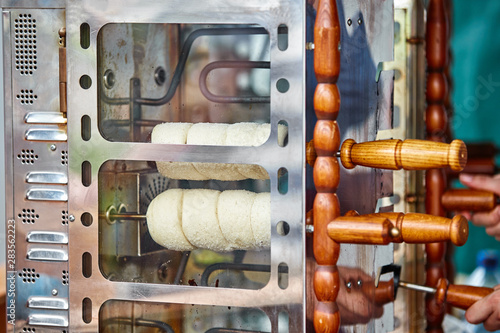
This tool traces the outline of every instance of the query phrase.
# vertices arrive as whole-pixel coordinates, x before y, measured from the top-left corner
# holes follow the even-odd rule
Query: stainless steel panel
[[[67,10],[68,52],[68,143],[70,147],[69,189],[71,194],[70,211],[78,222],[83,213],[89,213],[95,221],[89,227],[77,222],[70,224],[71,266],[72,284],[89,286],[84,289],[70,289],[70,317],[71,327],[77,331],[97,331],[98,322],[83,323],[80,302],[87,297],[92,298],[92,313],[98,313],[102,304],[109,299],[188,304],[263,307],[287,310],[290,319],[289,332],[304,332],[305,269],[304,264],[304,140],[304,39],[305,7],[303,1],[254,1],[230,3],[221,0],[206,2],[190,0],[181,2],[127,1],[117,2],[92,0],[88,1],[69,1]],[[272,234],[269,283],[263,289],[255,290],[170,285],[114,282],[106,280],[99,271],[98,224],[98,171],[106,160],[129,161],[168,160],[178,161],[259,164],[269,171],[272,204],[271,221]],[[265,144],[259,147],[228,147],[167,145],[130,142],[109,142],[102,137],[97,126],[97,86],[101,79],[97,74],[97,38],[99,30],[106,24],[111,22],[213,24],[256,24],[267,29],[270,36],[271,80],[271,136]],[[287,51],[280,51],[277,46],[277,28],[281,23],[288,26],[289,45]],[[286,147],[277,146],[277,125],[282,119],[288,123],[289,141]],[[285,196],[277,191],[277,173],[282,166],[288,170],[289,188]],[[289,272],[289,282],[286,290],[278,286],[278,265],[286,262]],[[80,46],[80,25],[84,22],[90,26],[90,45],[86,50]],[[87,187],[82,184],[81,165],[86,160],[92,165],[91,184]],[[92,276],[83,278],[81,264],[84,251],[92,257]],[[87,142],[81,138],[81,118],[89,115],[91,137]],[[275,228],[279,221],[287,221],[291,230],[287,236],[280,236]],[[288,79],[290,90],[280,94],[275,85],[280,78]],[[78,81],[84,75],[88,75],[93,83],[89,89],[82,89]],[[271,318],[273,330],[277,327],[277,317]]]
[[[6,207],[6,219],[15,228],[15,261],[9,267],[9,276],[15,277],[15,295],[12,299],[16,305],[15,316],[9,320],[7,332],[19,331],[29,325],[29,315],[39,315],[26,306],[29,295],[52,297],[55,290],[61,297],[68,297],[68,274],[67,249],[49,248],[49,252],[41,253],[35,250],[28,253],[34,244],[27,241],[28,234],[32,231],[39,231],[67,233],[68,213],[67,201],[35,201],[26,199],[31,186],[26,181],[26,175],[32,172],[44,172],[67,173],[67,143],[62,141],[25,141],[25,134],[30,129],[54,128],[59,134],[65,131],[65,125],[41,126],[26,123],[26,117],[31,120],[36,112],[59,112],[59,41],[58,30],[65,25],[65,12],[56,8],[62,4],[57,1],[51,2],[52,6],[46,1],[24,1],[8,2],[4,1],[3,28],[4,35],[10,35],[4,40],[4,67],[5,93],[4,97],[6,149],[6,185],[8,183]],[[67,185],[57,185],[57,196],[64,192],[67,198]],[[63,315],[67,326],[67,310],[58,310],[54,315]],[[28,256],[37,259],[56,259],[59,261],[30,260]],[[48,9],[34,8],[30,6],[39,5]],[[38,327],[37,331],[44,332],[44,328]],[[39,186],[44,191],[52,189]],[[4,9],[11,6],[19,9]]]
[[[378,130],[391,127],[392,111],[393,71],[382,72],[379,79],[377,76],[379,63],[393,61],[393,42],[394,38],[393,15],[393,1],[377,1],[338,0],[340,23],[342,28],[341,41],[341,66],[338,84],[341,96],[341,108],[338,121],[343,141],[349,137],[359,142],[376,140]],[[341,215],[350,210],[356,210],[361,214],[374,213],[379,199],[392,196],[392,171],[383,171],[359,166],[351,170],[347,170],[341,167],[340,182],[337,193],[340,201]],[[363,246],[342,244],[338,265],[350,268],[358,268],[374,279],[378,268],[393,261],[393,245],[383,246]],[[393,304],[386,304],[382,318],[372,320],[366,325],[343,326],[345,332],[381,332],[393,330]],[[359,313],[362,305],[355,302],[347,302],[354,316]],[[391,205],[384,210],[393,210]]]

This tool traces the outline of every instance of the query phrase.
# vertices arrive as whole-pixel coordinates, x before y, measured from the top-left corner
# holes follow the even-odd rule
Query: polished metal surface
[[[341,96],[341,107],[338,118],[342,141],[351,138],[358,142],[376,140],[378,131],[391,128],[392,111],[393,71],[378,72],[379,64],[393,61],[394,28],[393,23],[394,12],[393,1],[365,1],[337,0],[341,29],[341,66],[338,84]],[[359,167],[349,170],[340,167],[340,181],[337,193],[340,201],[341,215],[350,210],[355,210],[362,214],[375,213],[378,202],[380,211],[392,210],[391,199],[393,193],[392,172],[363,167]],[[374,279],[378,268],[393,262],[393,245],[383,246],[371,246],[342,244],[338,265],[350,268],[358,268]],[[394,325],[393,304],[384,305],[384,314],[381,318],[372,320],[367,324],[343,326],[344,332],[378,332],[391,331]],[[359,313],[360,304],[348,303],[349,310],[354,314]],[[388,203],[388,207],[383,207],[382,203]]]
[[[59,244],[67,244],[68,242],[68,235],[65,233],[58,232],[38,231],[30,231],[27,236],[27,241],[30,243],[36,243]]]
[[[44,297],[39,297],[33,296],[28,299],[28,308],[39,309],[63,310],[67,310],[69,307],[68,299],[56,297],[50,297],[52,298]]]
[[[25,122],[29,124],[66,124],[67,120],[63,115],[61,112],[40,112],[36,111],[38,112],[30,112],[26,114],[25,118]]]
[[[303,332],[305,326],[304,207],[304,77],[304,46],[305,6],[301,0],[234,2],[230,4],[221,0],[206,2],[190,0],[181,2],[125,1],[88,1],[68,1],[67,17],[68,107],[68,139],[70,154],[69,188],[71,195],[69,210],[77,219],[70,224],[69,239],[71,245],[70,262],[81,263],[84,251],[91,257],[92,274],[85,278],[80,265],[71,265],[70,272],[73,285],[83,285],[87,288],[70,288],[70,326],[76,331],[97,331],[98,320],[94,319],[88,324],[82,320],[82,300],[89,297],[92,301],[92,313],[95,318],[104,302],[110,299],[186,304],[257,307],[287,311],[289,315],[289,332]],[[160,284],[112,282],[99,273],[98,172],[104,161],[176,161],[261,164],[270,174],[271,218],[270,280],[263,288],[255,290]],[[98,32],[110,22],[210,24],[258,24],[269,32],[271,68],[270,73],[271,97],[270,110],[271,136],[261,147],[230,147],[150,144],[138,142],[110,142],[102,137],[98,128],[98,84],[104,76],[98,76]],[[289,139],[287,147],[280,147],[277,142],[277,125],[282,119],[288,123]],[[285,51],[279,50],[277,44],[278,27],[285,23],[288,28],[289,45]],[[288,169],[288,194],[278,193],[277,175],[280,168]],[[289,270],[288,287],[281,289],[278,282],[278,266],[285,262]],[[89,48],[80,47],[80,25],[85,22],[91,27]],[[91,165],[91,182],[87,187],[82,184],[81,164],[86,161]],[[89,141],[82,140],[81,120],[85,115],[91,119]],[[280,236],[275,229],[279,221],[286,221],[291,228],[287,236]],[[286,78],[291,86],[285,94],[276,89],[277,80]],[[89,227],[79,222],[83,213],[91,214],[94,221]],[[87,89],[81,89],[80,78],[87,74],[93,84]],[[277,328],[277,316],[271,316],[272,327]],[[130,80],[116,80],[114,90],[119,82],[127,85]],[[155,85],[154,74],[149,77]]]
[[[68,254],[67,250],[56,249],[42,248],[30,248],[27,253],[27,259],[31,260],[40,261],[68,261]]]
[[[67,184],[68,180],[67,174],[59,172],[41,172],[36,171],[30,172],[26,175],[26,183],[51,184],[60,184],[62,185]]]
[[[393,120],[394,125],[392,129],[379,132],[378,138],[425,139],[425,126],[424,122],[425,104],[425,46],[423,42],[425,35],[424,12],[424,1],[418,0],[396,0],[394,4],[395,8],[395,15],[394,19],[395,31],[394,52],[395,56],[394,63],[384,63],[383,68],[387,70],[391,69],[395,71]],[[396,333],[417,332],[425,331],[425,295],[411,290],[400,290],[394,303],[395,311],[395,320],[398,324],[395,328]],[[419,171],[402,171],[394,171],[394,197],[398,199],[394,206],[394,211],[403,212],[425,212],[424,201],[423,173]],[[425,284],[425,250],[422,244],[400,244],[395,248],[394,257],[394,262],[403,267],[401,278],[407,281],[419,284]]]
[[[68,201],[68,196],[67,191],[62,189],[40,188],[32,188],[27,191],[26,195],[26,199],[33,201]]]
[[[64,123],[57,115],[59,111],[59,41],[58,30],[65,25],[65,11],[61,9],[64,1],[51,1],[2,1],[3,17],[4,100],[6,173],[6,220],[11,230],[10,255],[15,254],[15,260],[7,260],[8,276],[12,278],[12,293],[7,302],[16,302],[15,315],[10,317],[6,332],[20,332],[30,330],[36,325],[36,331],[44,333],[45,327],[66,327],[68,323],[68,310],[44,310],[28,308],[29,296],[53,297],[53,290],[57,291],[59,297],[68,298],[68,252],[63,235],[67,235],[68,216],[67,195],[67,184],[56,185],[28,183],[27,178],[38,182],[43,174],[67,174],[68,151]],[[40,130],[50,129],[49,136]],[[54,120],[56,124],[50,125]]]
[[[67,141],[67,134],[65,130],[63,130],[52,128],[31,128],[26,131],[25,136],[25,140],[30,141]]]
[[[51,315],[45,314],[33,314],[35,315],[30,315],[28,319],[28,324],[31,325],[41,326],[56,327],[68,327],[68,318],[64,316]]]
[[[399,284],[399,286],[405,288],[421,292],[428,293],[436,293],[436,289],[431,287],[419,285],[402,281],[400,281]]]

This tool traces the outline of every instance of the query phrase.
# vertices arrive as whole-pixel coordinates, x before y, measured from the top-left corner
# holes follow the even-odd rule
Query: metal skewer
[[[431,287],[419,285],[403,281],[399,281],[399,286],[407,289],[414,290],[427,293],[436,293],[437,291],[436,289]]]

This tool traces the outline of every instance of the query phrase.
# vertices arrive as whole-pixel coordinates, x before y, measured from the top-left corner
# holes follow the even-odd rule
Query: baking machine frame
[[[191,0],[162,2],[129,0],[120,2],[90,0],[86,1],[35,1],[3,2],[4,52],[13,56],[4,59],[5,73],[6,138],[14,138],[13,143],[6,142],[6,156],[15,156],[20,149],[27,158],[37,159],[35,167],[29,163],[20,167],[15,160],[7,169],[7,195],[14,199],[6,205],[9,224],[15,227],[16,261],[8,272],[14,275],[18,290],[28,275],[33,275],[39,290],[27,293],[35,296],[37,307],[28,307],[26,313],[17,312],[8,331],[19,332],[21,328],[52,331],[98,332],[100,307],[109,300],[262,308],[270,317],[272,331],[283,330],[278,325],[278,313],[285,311],[289,317],[288,332],[301,332],[305,330],[305,241],[304,226],[305,178],[304,174],[305,140],[305,5],[299,0],[229,2],[222,0],[203,2]],[[271,216],[270,281],[263,289],[253,290],[122,282],[110,281],[99,272],[99,223],[107,223],[100,216],[98,204],[98,178],[100,166],[109,160],[134,161],[177,161],[260,164],[270,174]],[[97,39],[99,29],[107,23],[240,24],[258,25],[266,29],[270,39],[271,75],[270,115],[271,133],[267,142],[259,147],[232,147],[167,145],[133,142],[109,142],[101,136],[98,125],[98,114]],[[33,75],[19,76],[15,68],[15,51],[13,45],[14,20],[21,14],[37,21],[38,37],[50,34],[54,37],[62,27],[66,26],[67,72],[67,123],[59,108],[58,64],[57,51],[60,46],[58,38],[53,38],[51,59],[45,57],[38,38],[38,68]],[[16,80],[26,83],[28,90],[44,85],[51,91],[37,93],[37,103],[19,105]],[[56,173],[65,179],[45,179],[43,184],[26,182],[26,172],[40,170],[46,178]],[[280,121],[288,123],[289,140],[285,147],[279,147],[277,140],[277,128]],[[278,171],[281,167],[288,170],[288,192],[284,194],[278,192]],[[278,26],[285,24],[288,28],[288,48],[283,51],[278,48]],[[48,31],[43,32],[42,21],[36,15],[49,12],[59,13]],[[29,111],[33,116],[49,111],[51,119],[32,124],[23,118]],[[44,221],[30,224],[15,218],[28,202],[29,210],[25,214]],[[288,286],[283,289],[278,282],[278,266],[288,266]],[[90,44],[84,48],[80,40],[82,23],[90,27]],[[277,223],[285,220],[291,229],[283,236],[277,232]],[[290,85],[287,92],[279,92],[276,86],[279,79],[286,79]],[[48,135],[31,140],[27,133],[33,128]],[[12,299],[20,306],[29,300],[18,292]],[[25,242],[26,235],[34,232],[40,237],[32,242]],[[64,281],[71,277],[71,288],[61,282],[61,273]],[[62,214],[64,223],[54,216]],[[57,67],[43,68],[50,63]],[[61,155],[67,163],[61,165]]]

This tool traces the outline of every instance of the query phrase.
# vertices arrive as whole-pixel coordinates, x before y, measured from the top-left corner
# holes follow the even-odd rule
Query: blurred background
[[[500,38],[498,23],[500,15],[500,0],[487,0],[479,2],[474,2],[462,0],[453,0],[452,37],[452,74],[453,80],[452,93],[454,112],[452,126],[455,137],[469,143],[492,142],[498,148],[500,144]],[[476,257],[479,249],[493,249],[500,250],[500,243],[486,233],[484,229],[470,225],[469,240],[464,246],[456,249],[454,256],[455,265],[457,274],[463,275],[470,274],[476,266]],[[496,160],[496,166],[500,165],[500,159],[497,153]]]

